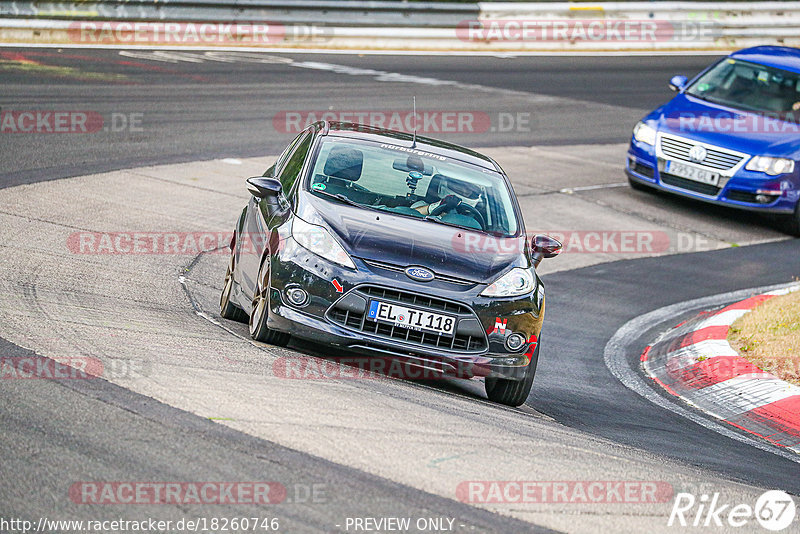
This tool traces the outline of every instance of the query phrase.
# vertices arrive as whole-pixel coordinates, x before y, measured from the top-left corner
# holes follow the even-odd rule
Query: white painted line
[[[729,419],[738,415],[793,396],[800,395],[800,387],[793,386],[777,378],[749,378],[737,377],[697,390],[688,396],[691,400],[708,402],[715,406],[714,411],[724,419]]]
[[[738,356],[738,354],[730,345],[727,340],[709,339],[695,343],[684,348],[693,353],[696,358],[704,357],[709,358],[723,356]]]
[[[752,295],[798,285],[794,283],[760,287],[735,291],[678,303],[658,309],[630,320],[618,330],[605,346],[604,353],[605,364],[615,377],[630,389],[654,404],[679,415],[703,427],[730,438],[793,461],[800,464],[800,457],[791,450],[774,446],[769,443],[736,431],[728,424],[718,422],[700,413],[686,408],[655,390],[651,380],[647,379],[635,369],[627,359],[628,347],[639,338],[641,334],[654,324],[660,324],[675,316],[694,310],[704,309],[744,299]]]
[[[648,359],[647,362],[651,368],[658,369],[668,367],[671,371],[678,370],[694,365],[703,359],[708,359],[725,356],[738,356],[738,354],[725,340],[704,340],[704,341],[684,347],[666,354],[656,360]]]
[[[627,182],[618,182],[620,183],[602,184],[589,186],[585,186],[570,188],[566,188],[559,190],[559,193],[571,194],[575,192],[584,191],[603,189],[612,188],[625,187],[629,186]]]
[[[698,325],[697,330],[704,328],[718,326],[729,326],[734,323],[737,319],[750,312],[750,309],[734,309],[723,311],[711,316],[707,319],[704,320]]]
[[[792,287],[791,287],[766,293],[766,294],[771,295],[777,296],[784,295],[795,292],[799,290],[800,290],[800,285]]]

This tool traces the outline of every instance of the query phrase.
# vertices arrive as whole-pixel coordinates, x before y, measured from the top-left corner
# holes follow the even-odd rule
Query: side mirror
[[[254,196],[260,199],[265,199],[273,197],[276,198],[282,193],[282,186],[279,180],[269,177],[253,177],[246,179],[248,191]]]
[[[672,77],[669,83],[670,89],[676,92],[682,92],[686,87],[688,79],[687,76],[677,75]]]
[[[551,258],[557,256],[561,251],[562,247],[562,243],[555,239],[546,235],[538,234],[533,237],[531,244],[532,253],[532,259],[535,267],[539,265],[544,258]]]
[[[248,191],[262,202],[260,203],[267,223],[267,226],[271,228],[280,224],[285,220],[290,211],[290,205],[283,195],[282,186],[279,180],[269,177],[253,177],[246,180]]]

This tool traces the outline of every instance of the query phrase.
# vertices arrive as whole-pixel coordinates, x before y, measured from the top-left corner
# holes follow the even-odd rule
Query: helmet
[[[449,177],[443,177],[439,185],[439,189],[438,193],[440,198],[444,198],[449,195],[455,195],[462,201],[474,206],[479,198],[481,193],[480,187],[473,183]]]

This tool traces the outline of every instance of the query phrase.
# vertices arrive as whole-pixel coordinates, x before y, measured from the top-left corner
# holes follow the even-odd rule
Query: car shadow
[[[395,379],[444,392],[483,400],[487,399],[483,389],[482,378],[456,375],[443,371],[445,364],[438,366],[434,364],[422,367],[410,360],[378,354],[368,355],[341,347],[334,347],[292,337],[289,348],[301,355],[294,357],[290,356],[286,359],[296,358],[296,361],[286,362],[286,367],[280,366],[276,371],[286,374],[285,378],[302,379],[330,379],[353,380]]]

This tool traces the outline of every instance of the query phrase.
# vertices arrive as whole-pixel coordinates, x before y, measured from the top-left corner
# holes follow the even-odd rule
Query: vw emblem
[[[707,155],[707,151],[704,147],[699,145],[695,145],[690,149],[689,154],[689,158],[693,161],[699,163],[704,161]]]
[[[408,267],[404,270],[406,275],[413,280],[422,282],[426,282],[430,281],[434,279],[434,274],[429,270],[425,268],[421,267]]]

